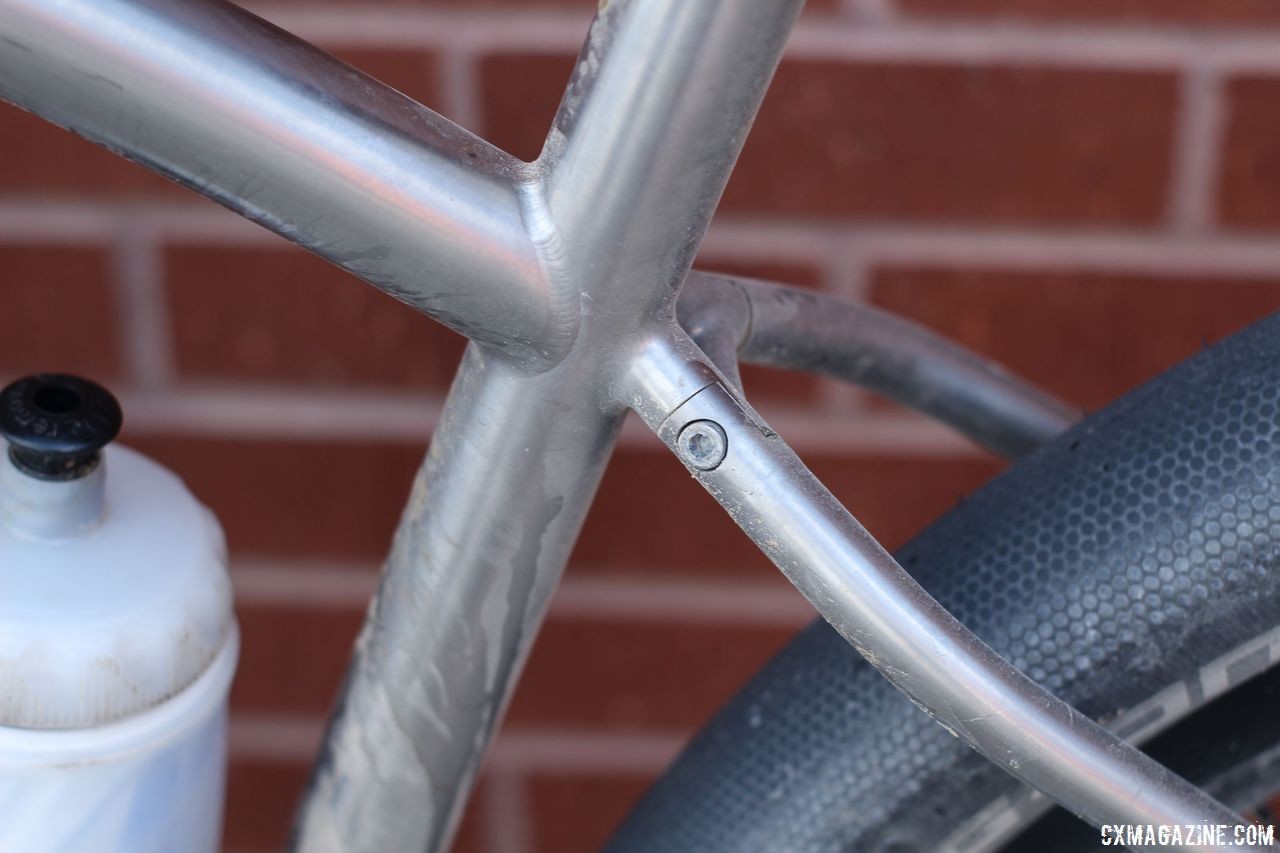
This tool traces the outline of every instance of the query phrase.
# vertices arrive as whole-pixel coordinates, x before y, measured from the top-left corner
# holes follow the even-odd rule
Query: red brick
[[[898,0],[899,8],[909,13],[933,16],[957,17],[979,15],[996,17],[1065,20],[1105,20],[1114,22],[1137,23],[1155,20],[1164,20],[1205,25],[1221,24],[1232,25],[1247,23],[1280,23],[1280,8],[1270,0],[1216,0],[1210,3],[1199,0]]]
[[[1164,211],[1177,101],[1177,84],[1173,74],[1051,68],[859,64],[793,60],[782,63],[721,206],[735,212],[988,221],[1150,223]],[[536,157],[573,64],[569,56],[496,55],[485,58],[481,70],[487,132],[495,143],[526,159]]]
[[[600,0],[382,0],[385,4],[400,6],[419,6],[430,9],[435,8],[447,10],[475,10],[504,9],[520,11],[578,11],[583,13],[585,21],[600,5]],[[841,0],[807,0],[804,7],[805,11],[827,13],[838,10]],[[254,8],[257,4],[250,1],[237,4]],[[359,0],[345,0],[348,5],[356,6]],[[309,2],[309,0],[289,0],[289,2]]]
[[[1219,190],[1219,214],[1224,223],[1237,226],[1271,228],[1280,226],[1280,119],[1275,115],[1274,104],[1280,93],[1280,77],[1241,77],[1229,81],[1226,90],[1228,117],[1223,146]]]
[[[329,440],[244,440],[138,434],[126,436],[126,442],[175,470],[223,522],[233,554],[380,560],[385,555],[423,451],[418,446]],[[765,561],[711,499],[665,450],[623,449],[614,456],[573,558],[581,567],[630,569],[649,566],[656,570],[710,574],[773,573]],[[816,472],[869,528],[891,548],[899,545],[997,470],[995,462],[979,457],[916,457],[900,454],[804,454]],[[639,517],[655,535],[637,530]]]
[[[644,776],[590,774],[573,776],[537,775],[530,778],[528,798],[534,821],[534,849],[540,853],[594,853],[602,848],[612,832],[653,780]]]
[[[449,848],[449,853],[479,853],[489,850],[484,841],[482,797],[486,779],[481,775],[453,841]]]
[[[817,265],[798,261],[774,260],[749,260],[704,250],[698,257],[694,265],[696,269],[725,275],[757,279],[790,286],[821,289],[823,285],[822,271]]]
[[[497,54],[482,58],[479,67],[479,83],[483,105],[483,123],[480,134],[497,146],[524,160],[537,159],[561,98],[574,67],[575,57],[569,54],[553,55],[515,55]]]
[[[175,470],[199,499],[211,507],[223,523],[233,553],[350,559],[380,559],[384,557],[425,448],[413,445],[291,439],[246,440],[137,434],[125,436],[125,442]]]
[[[481,775],[453,841],[449,848],[449,853],[478,853],[489,850],[483,840],[484,834],[482,820],[483,810],[482,805],[483,789],[487,780]]]
[[[656,621],[617,620],[551,616],[540,633],[508,716],[512,724],[557,727],[583,725],[598,729],[693,729],[721,705],[794,634],[793,629],[673,624]],[[242,632],[242,656],[232,694],[232,711],[324,714],[330,708],[347,665],[364,613],[364,607],[320,609],[242,604],[236,609]]]
[[[293,817],[308,776],[309,768],[302,764],[277,762],[246,757],[233,760],[228,767],[228,786],[223,841],[223,849],[264,850],[284,850]],[[480,841],[481,829],[476,807],[468,808],[451,853],[478,853],[484,848]]]
[[[308,774],[308,767],[302,764],[287,764],[262,760],[236,759],[228,766],[228,782],[223,840],[223,849],[284,849],[294,811]]]
[[[290,607],[238,604],[237,617],[242,634],[241,658],[232,690],[232,706],[235,711],[308,712],[324,715],[331,707],[347,665],[365,612],[363,607],[310,609]]]
[[[199,246],[174,246],[164,254],[178,372],[189,378],[241,381],[266,381],[316,385],[357,384],[446,389],[457,366],[465,339],[416,311],[305,251],[282,244],[271,248],[238,248]]]
[[[751,365],[742,365],[740,370],[745,391],[751,401],[767,416],[775,405],[785,404],[814,406],[821,400],[825,386],[836,382],[810,374]]]
[[[577,618],[550,618],[539,635],[508,715],[509,725],[582,726],[594,728],[692,730],[728,701],[747,679],[794,635],[794,629],[680,624]]]
[[[1076,403],[1095,409],[1210,343],[1280,308],[1280,280],[1232,279],[1224,277],[1166,278],[1119,274],[910,268],[880,270],[875,276],[871,301],[921,322],[980,351]]]
[[[436,55],[424,51],[360,48],[326,45],[324,49],[338,58],[414,99],[438,111],[441,107],[440,69]]]
[[[573,557],[579,571],[645,567],[645,571],[762,577],[777,572],[715,503],[664,450],[617,453],[609,467]],[[982,457],[925,458],[889,453],[844,456],[804,453],[806,462],[872,533],[891,549],[900,545],[998,470],[997,464]],[[644,520],[644,532],[636,528],[638,519]]]
[[[957,219],[975,221],[1143,223],[1156,221],[1164,211],[1177,98],[1175,78],[1170,74],[1024,67],[914,66],[800,61],[783,62],[724,198],[722,210],[911,219]]]
[[[0,301],[3,331],[0,335],[0,377],[40,371],[60,371],[77,373],[106,382],[120,377],[122,370],[118,325],[119,311],[110,279],[110,261],[104,250],[84,248],[0,246]]]

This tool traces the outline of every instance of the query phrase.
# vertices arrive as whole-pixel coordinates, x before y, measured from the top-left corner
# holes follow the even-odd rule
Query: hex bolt
[[[725,432],[719,424],[710,420],[695,420],[684,426],[678,436],[676,444],[679,457],[687,464],[698,470],[705,471],[715,470],[724,460],[728,449],[728,440]]]

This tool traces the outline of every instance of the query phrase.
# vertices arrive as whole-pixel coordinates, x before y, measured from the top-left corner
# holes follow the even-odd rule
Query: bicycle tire
[[[1268,799],[1274,797],[1280,777],[1280,722],[1275,709],[1280,706],[1280,667],[1273,667],[1181,720],[1149,743],[1144,750],[1228,806],[1274,826],[1276,815],[1268,809]],[[1060,808],[1028,826],[1005,849],[1013,853],[1076,853],[1114,849],[1114,845],[1102,845],[1099,832]]]
[[[1141,741],[1280,660],[1280,345],[1280,315],[1273,315],[1184,362],[1084,421],[998,476],[896,554],[928,591],[1003,656],[1072,705],[1126,737]],[[1049,804],[932,722],[863,660],[821,619],[799,634],[701,731],[631,813],[608,844],[611,851],[917,851],[990,849],[1042,814]]]

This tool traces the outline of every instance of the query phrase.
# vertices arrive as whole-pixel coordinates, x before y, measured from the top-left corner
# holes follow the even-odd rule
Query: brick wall
[[[873,300],[955,336],[1091,408],[1280,304],[1280,5],[1255,0],[811,0],[708,239],[700,263]],[[228,850],[277,848],[394,523],[461,348],[452,334],[254,227],[15,109],[0,109],[0,379],[35,369],[70,369],[111,381],[128,407],[127,441],[176,469],[225,522],[232,549],[244,651],[234,699]],[[478,789],[458,849],[502,853],[591,850],[693,729],[808,617],[808,610],[644,431],[629,427]],[[536,154],[594,4],[589,0],[279,1],[258,10],[525,158]],[[939,428],[846,388],[755,370],[746,377],[764,412],[877,535],[896,546],[1000,466]]]

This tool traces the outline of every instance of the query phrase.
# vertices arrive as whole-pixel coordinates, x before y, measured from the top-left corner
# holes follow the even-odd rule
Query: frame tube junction
[[[524,222],[525,194],[533,178],[528,167],[401,94],[231,4],[217,0],[0,0],[0,97],[167,176],[299,244],[462,333],[539,369],[561,358],[576,330],[577,299],[554,287]]]
[[[914,323],[875,308],[819,292],[694,271],[690,276],[679,302],[681,323],[713,362],[740,388],[735,361],[823,374],[867,388],[947,424],[993,452],[1013,459],[1026,454],[1068,428],[1081,413],[981,356]]]
[[[688,359],[691,345],[676,338],[665,347],[655,345],[635,366],[634,386],[651,399],[642,412],[668,411],[670,415],[645,420],[730,516],[839,632],[894,685],[951,732],[1018,779],[1034,787],[1095,826],[1107,824],[1244,824],[1238,815],[1049,693],[1001,658],[929,596],[862,527],[750,407],[716,378],[711,364]],[[714,468],[693,464],[681,450],[679,437],[687,425],[710,421],[723,431],[728,452]],[[695,395],[670,394],[674,376],[687,375],[684,385],[705,384]]]
[[[475,346],[469,348],[399,529],[297,821],[292,849],[302,851],[440,850],[449,844],[483,753],[502,715],[609,456],[627,407],[614,393],[613,370],[624,369],[632,342],[652,336],[654,313],[673,313],[675,297],[746,132],[713,117],[722,98],[738,105],[741,121],[750,122],[780,55],[799,0],[614,0],[596,19],[543,159],[534,167],[548,176],[546,197],[530,192],[525,214],[553,277],[582,294],[582,326],[568,354],[552,368],[533,376]],[[683,121],[700,115],[711,138],[693,143]],[[618,139],[614,122],[630,115],[629,139]],[[679,189],[676,203],[662,193]]]

